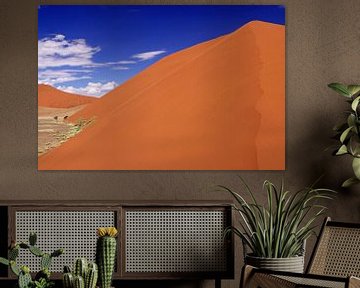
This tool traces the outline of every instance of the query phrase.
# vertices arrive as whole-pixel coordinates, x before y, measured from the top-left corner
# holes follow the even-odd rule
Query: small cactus
[[[63,281],[63,288],[95,288],[97,283],[98,275],[98,269],[96,263],[92,263],[86,264],[89,262],[84,258],[80,258],[75,261],[74,266],[74,273],[71,273],[71,270],[69,266],[64,266]]]
[[[5,265],[10,266],[11,271],[18,277],[18,284],[19,288],[40,287],[49,287],[53,282],[50,281],[50,273],[49,269],[51,264],[52,258],[59,256],[64,253],[63,249],[59,249],[50,254],[42,252],[36,245],[37,239],[36,233],[30,233],[29,240],[29,244],[23,242],[17,243],[12,240],[9,248],[8,255],[8,259],[0,257],[0,263]],[[21,268],[17,265],[16,260],[19,255],[19,250],[21,249],[29,250],[29,252],[38,257],[41,257],[41,264],[40,262],[41,270],[35,276],[35,281],[33,281],[30,274],[30,270],[28,266],[22,266]]]
[[[96,286],[97,281],[98,277],[98,267],[96,263],[89,263],[87,273],[86,271],[85,284],[85,288],[95,288]]]
[[[83,258],[80,258],[75,261],[74,273],[76,276],[80,276],[84,279],[85,279],[86,273],[88,266],[88,264],[87,259]]]
[[[49,269],[52,261],[52,256],[49,254],[45,253],[41,258],[41,269]]]
[[[73,277],[72,273],[66,272],[68,273],[64,273],[63,276],[62,281],[63,279],[63,287],[66,288],[73,288],[74,284],[74,275]]]
[[[29,273],[30,271],[28,267],[27,266],[23,266],[19,275],[18,282],[18,284],[19,288],[28,288],[31,283],[32,283],[32,279],[30,273]]]
[[[82,276],[76,276],[75,275],[73,284],[74,286],[72,287],[77,288],[85,288],[85,285],[84,280]]]
[[[99,270],[99,280],[101,288],[111,288],[112,276],[114,269],[116,254],[116,245],[117,247],[116,241],[117,231],[115,227],[108,227],[106,228],[98,228],[97,233],[99,237],[97,241],[96,256],[98,266]]]

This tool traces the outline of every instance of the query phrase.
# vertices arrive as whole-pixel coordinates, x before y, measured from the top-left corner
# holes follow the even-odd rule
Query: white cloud
[[[132,58],[139,59],[141,61],[149,60],[157,56],[166,52],[165,50],[159,50],[157,51],[153,51],[145,52],[133,55]]]
[[[50,67],[73,66],[83,66],[88,65],[93,63],[92,59],[95,54],[100,51],[100,47],[92,47],[87,44],[85,39],[66,40],[64,35],[59,34],[55,35],[51,38],[46,37],[38,41],[38,65],[39,69],[44,68]]]
[[[91,68],[94,67],[105,67],[109,66],[120,65],[134,64],[137,62],[135,61],[131,61],[124,60],[120,61],[111,62],[97,63],[93,63],[86,65],[83,66]]]
[[[111,69],[115,70],[128,70],[131,68],[124,66],[116,66]]]
[[[41,84],[46,84],[51,85],[73,81],[83,79],[88,79],[92,78],[87,74],[91,72],[91,70],[81,69],[69,69],[59,70],[48,69],[44,70],[39,70],[38,75],[38,83]]]
[[[41,69],[67,66],[76,67],[84,67],[91,68],[121,65],[135,64],[137,62],[133,60],[124,60],[100,63],[93,62],[93,56],[101,50],[100,47],[93,47],[87,44],[85,39],[81,39],[67,40],[65,36],[61,34],[55,34],[51,38],[47,37],[38,41],[38,68]]]
[[[57,86],[57,88],[66,92],[90,96],[94,96],[99,97],[112,90],[117,86],[116,82],[112,81],[111,82],[103,83],[105,84],[98,82],[90,82],[84,87],[63,86]]]
[[[54,39],[56,40],[60,40],[61,41],[65,39],[65,36],[61,34],[57,34],[59,35],[55,35]]]

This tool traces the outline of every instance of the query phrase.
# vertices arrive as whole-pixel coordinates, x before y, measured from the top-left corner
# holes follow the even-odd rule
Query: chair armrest
[[[246,265],[243,269],[240,288],[251,288],[256,287],[264,288],[281,287],[285,288],[306,287],[341,288],[349,287],[350,288],[360,288],[360,279],[355,277],[336,277],[321,275],[284,272],[261,269]],[[347,286],[348,282],[350,286]]]
[[[349,278],[349,286],[347,287],[352,288],[360,288],[360,278],[359,278],[352,276],[350,277]]]
[[[263,273],[260,269],[247,265],[243,267],[240,286],[242,288],[259,288],[257,287],[266,288],[272,288],[276,287],[289,288],[295,288],[296,284],[284,279],[282,279],[271,274]]]

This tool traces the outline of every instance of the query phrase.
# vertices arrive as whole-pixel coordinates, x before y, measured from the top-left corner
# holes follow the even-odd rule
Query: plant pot
[[[299,273],[303,273],[304,271],[304,256],[298,256],[286,258],[269,258],[257,257],[249,255],[246,255],[245,260],[245,264],[253,266],[259,268],[272,270],[277,271],[295,272]]]

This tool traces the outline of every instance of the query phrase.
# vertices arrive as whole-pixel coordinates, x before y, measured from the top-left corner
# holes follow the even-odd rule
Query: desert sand
[[[79,123],[74,123],[67,121],[67,118],[84,108],[87,104],[82,105],[69,108],[60,108],[38,107],[38,155],[41,155],[50,151],[56,147],[67,141],[70,137],[75,136],[75,132],[77,132]]]
[[[232,33],[194,46],[165,57],[101,98],[70,117],[70,121],[74,122],[81,118],[87,119],[95,117],[94,123],[60,146],[39,157],[38,166],[40,170],[220,170],[281,170],[285,168],[285,26],[264,22],[252,21]]]
[[[41,84],[38,87],[38,106],[42,107],[61,108],[68,108],[77,106],[90,103],[96,101],[98,98],[74,94],[65,92],[55,88],[49,85]]]
[[[67,121],[67,118],[79,111],[91,103],[96,101],[97,98],[67,93],[48,85],[40,84],[38,87],[38,156],[48,152],[62,144],[75,135],[75,131],[79,133],[79,123],[74,123]]]

